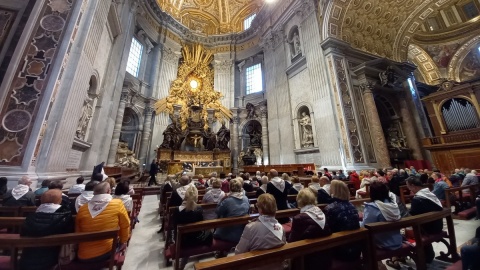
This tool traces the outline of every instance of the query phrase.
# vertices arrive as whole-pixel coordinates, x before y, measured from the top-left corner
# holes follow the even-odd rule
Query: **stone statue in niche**
[[[298,55],[302,53],[300,39],[298,32],[295,32],[292,39],[293,39],[293,44],[294,52],[295,54],[293,55]]]
[[[302,112],[302,117],[299,121],[302,131],[301,147],[304,148],[312,147],[314,146],[313,137],[313,133],[310,116],[306,112]]]
[[[92,118],[93,114],[93,108],[91,104],[91,103],[93,99],[91,98],[87,95],[87,96],[84,101],[84,104],[82,110],[82,114],[79,120],[76,131],[76,137],[83,140],[85,137],[87,127],[91,118]]]

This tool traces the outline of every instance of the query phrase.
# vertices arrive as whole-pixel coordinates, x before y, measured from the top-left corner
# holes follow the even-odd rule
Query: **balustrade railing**
[[[457,132],[453,134],[442,135],[442,136],[424,138],[423,141],[423,145],[425,146],[438,145],[454,143],[473,141],[480,141],[480,129],[478,128],[476,129],[472,129],[465,132]]]

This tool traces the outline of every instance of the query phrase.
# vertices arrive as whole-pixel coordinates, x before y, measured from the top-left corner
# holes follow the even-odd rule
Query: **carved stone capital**
[[[296,12],[298,14],[303,18],[305,18],[309,15],[315,11],[315,4],[313,0],[302,0],[301,3],[297,9]],[[322,10],[321,12],[323,12]]]
[[[120,101],[122,102],[126,102],[128,101],[130,97],[130,93],[126,91],[123,91],[121,94],[121,96]]]
[[[285,37],[284,32],[283,30],[275,30],[277,31],[272,31],[267,34],[262,40],[261,45],[264,49],[273,50],[277,47],[283,42],[285,41]]]
[[[232,61],[228,60],[217,60],[214,62],[215,72],[224,73],[228,73],[230,72],[233,65]]]
[[[375,86],[375,82],[369,81],[367,81],[363,83],[359,86],[363,94],[373,93],[371,92],[373,91]]]
[[[231,123],[235,125],[238,125],[240,121],[240,117],[236,116],[233,116],[231,120]]]
[[[174,52],[171,48],[165,47],[162,50],[163,61],[164,61],[171,64],[178,64],[178,61],[180,57],[180,53]]]
[[[260,106],[260,114],[261,118],[267,118],[268,116],[268,108],[266,106],[262,106],[261,108]]]
[[[147,106],[144,111],[145,115],[152,115],[154,111],[155,111],[153,107],[149,106]]]

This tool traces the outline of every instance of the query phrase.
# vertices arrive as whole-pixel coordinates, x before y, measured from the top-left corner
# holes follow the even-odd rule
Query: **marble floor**
[[[126,270],[133,270],[140,269],[144,270],[173,269],[173,267],[165,267],[162,254],[164,247],[164,243],[161,235],[156,233],[159,228],[158,201],[158,196],[145,196],[139,216],[140,223],[137,224],[133,232],[130,244],[127,250],[125,263],[123,269]],[[479,220],[472,219],[467,221],[461,220],[454,220],[455,229],[456,235],[457,245],[460,246],[472,238],[475,234],[475,230],[480,224]],[[200,256],[191,258],[185,269],[192,269],[195,262],[206,260],[211,260],[214,256]],[[446,264],[437,260],[428,269],[444,269]],[[437,254],[441,251],[446,251],[445,245],[434,243],[434,247]],[[403,269],[407,269],[406,265]]]

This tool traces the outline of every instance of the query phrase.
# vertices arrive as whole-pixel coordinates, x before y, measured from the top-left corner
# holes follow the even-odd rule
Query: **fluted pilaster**
[[[239,144],[239,137],[238,126],[240,119],[238,115],[238,108],[232,108],[232,113],[233,115],[230,130],[231,128],[231,139],[230,146],[232,157],[232,169],[233,173],[238,173],[238,166]]]
[[[115,162],[116,155],[120,136],[125,109],[127,100],[128,100],[129,94],[127,91],[123,91],[121,95],[121,97],[116,117],[115,122],[112,139],[111,141],[109,153],[107,161],[107,165],[113,165]]]
[[[140,164],[148,164],[146,159],[147,157],[147,151],[149,147],[148,146],[151,133],[151,129],[152,115],[154,110],[151,106],[150,108],[150,104],[146,104],[146,107],[144,113],[144,121],[142,137],[140,148],[140,152],[139,156]]]
[[[391,167],[389,154],[386,141],[381,124],[379,116],[374,99],[373,93],[372,92],[373,84],[369,83],[366,83],[359,86],[363,93],[362,97],[368,121],[369,129],[373,139],[376,143],[374,145],[374,149],[377,160],[378,165],[382,168]]]

